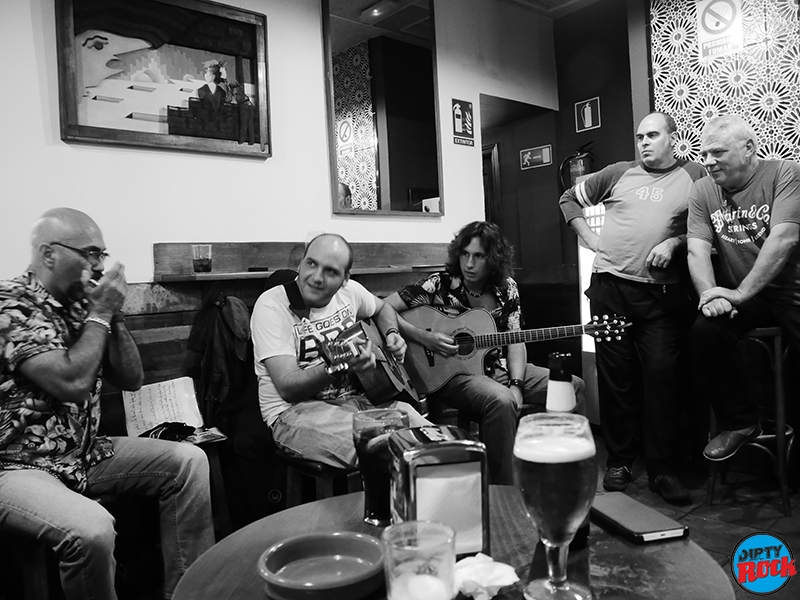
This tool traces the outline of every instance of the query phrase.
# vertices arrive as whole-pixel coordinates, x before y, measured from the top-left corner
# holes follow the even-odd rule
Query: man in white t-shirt
[[[349,278],[353,257],[352,249],[344,238],[336,234],[321,234],[307,244],[296,281],[264,291],[256,302],[251,321],[254,346],[255,371],[259,381],[259,398],[262,417],[271,429],[275,443],[290,455],[336,466],[355,466],[356,458],[352,437],[352,414],[374,406],[353,388],[349,373],[364,373],[376,368],[376,358],[370,342],[361,347],[358,355],[348,360],[344,374],[331,370],[320,353],[320,341],[336,338],[341,332],[362,319],[372,318],[385,340],[385,348],[401,363],[407,346],[397,329],[397,315],[393,308]],[[406,403],[396,401],[395,406],[407,412],[412,427],[431,424]]]

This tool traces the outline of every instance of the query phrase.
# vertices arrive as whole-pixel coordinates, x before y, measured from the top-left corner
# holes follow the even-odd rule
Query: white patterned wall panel
[[[344,119],[351,119],[353,124],[353,153],[340,154],[337,136],[337,156],[338,180],[350,187],[352,198],[352,208],[377,211],[377,186],[376,141],[371,90],[369,55],[367,42],[363,42],[333,56],[334,111],[337,124]]]
[[[706,121],[719,114],[737,113],[753,125],[759,138],[759,155],[765,158],[780,158],[800,161],[800,21],[798,13],[798,0],[742,0],[744,48],[741,52],[725,56],[700,59],[697,38],[696,4],[690,0],[651,0],[651,51],[655,106],[656,110],[668,112],[675,118],[679,131],[676,153],[683,158],[699,160],[700,133]]]

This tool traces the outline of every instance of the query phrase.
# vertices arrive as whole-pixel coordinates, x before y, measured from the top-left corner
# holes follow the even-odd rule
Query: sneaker
[[[603,486],[606,491],[624,491],[628,486],[632,477],[632,473],[630,468],[625,466],[620,467],[609,467],[606,472],[603,479]]]

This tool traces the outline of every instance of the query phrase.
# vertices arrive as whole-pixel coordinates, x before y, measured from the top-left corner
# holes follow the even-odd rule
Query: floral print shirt
[[[44,352],[68,350],[80,336],[87,313],[85,301],[64,306],[49,293],[35,274],[29,270],[20,277],[0,283],[0,469],[38,468],[48,472],[62,480],[70,489],[83,492],[87,485],[86,469],[113,454],[110,438],[97,437],[100,414],[99,398],[102,381],[99,371],[94,391],[84,405],[60,400],[48,394],[21,373],[19,367],[26,359]]]
[[[460,277],[453,276],[444,271],[431,274],[428,278],[407,286],[398,291],[399,296],[410,309],[420,305],[450,307],[462,312],[470,309],[469,296]],[[493,294],[498,306],[491,313],[498,332],[512,331],[521,329],[521,308],[517,284],[514,279],[509,277],[506,281],[506,286],[502,288],[492,288],[488,290]],[[485,364],[487,372],[491,372],[499,365],[502,353],[498,347],[487,354]]]

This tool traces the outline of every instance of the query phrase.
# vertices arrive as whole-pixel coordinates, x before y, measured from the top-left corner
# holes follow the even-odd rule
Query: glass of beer
[[[597,473],[595,462],[595,447],[588,420],[582,415],[566,413],[540,413],[521,418],[516,436],[513,454],[515,481],[521,492],[528,512],[545,547],[549,578],[531,581],[523,592],[527,600],[590,600],[592,596],[588,588],[567,580],[566,569],[569,544],[588,513],[596,491]]]
[[[354,413],[353,418],[353,437],[364,489],[364,522],[381,527],[391,524],[390,499],[391,460],[388,439],[392,432],[409,426],[408,414],[398,409],[370,409]]]

